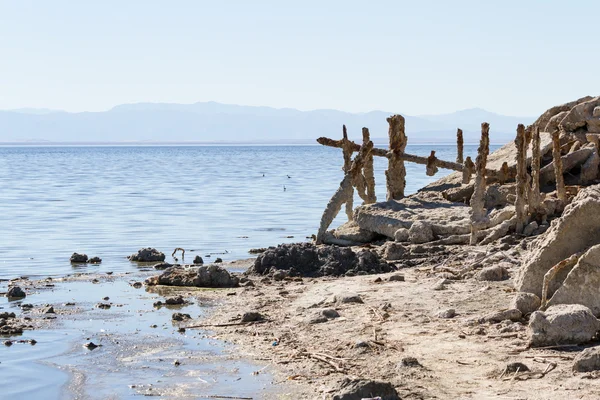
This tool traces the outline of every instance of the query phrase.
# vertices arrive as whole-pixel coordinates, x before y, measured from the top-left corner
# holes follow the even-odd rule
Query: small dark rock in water
[[[394,387],[389,382],[375,381],[363,379],[353,379],[345,378],[342,382],[337,394],[333,396],[333,400],[355,400],[372,399],[374,398],[384,400],[400,400],[400,398]]]
[[[401,360],[401,364],[399,364],[403,367],[410,367],[408,368],[417,367],[422,367],[422,366],[416,358],[412,357],[406,357]]]
[[[175,360],[173,364],[176,366],[182,365],[181,364],[179,360]]]
[[[70,262],[73,263],[86,263],[88,260],[88,256],[85,254],[81,254],[74,252],[70,258]]]
[[[26,293],[18,286],[14,286],[10,288],[6,294],[6,297],[11,298],[24,298],[26,297]]]
[[[82,346],[86,348],[89,350],[93,350],[99,346],[90,341],[90,342],[87,343]]]
[[[97,257],[93,257],[87,260],[87,263],[92,264],[98,264],[102,262],[102,259],[96,256]]]
[[[106,272],[107,275],[111,275],[114,273],[111,271]]]
[[[253,265],[248,270],[248,274],[271,275],[278,271],[285,271],[289,277],[299,276],[310,277],[333,276],[342,276],[349,273],[356,275],[381,273],[394,271],[395,267],[389,264],[373,251],[365,250],[355,253],[351,248],[334,246],[316,246],[310,243],[297,243],[293,244],[284,244],[270,248],[258,256]]]
[[[165,260],[165,256],[164,253],[160,252],[154,248],[145,248],[138,250],[138,252],[127,257],[130,261],[143,262],[161,262]]]
[[[22,310],[29,310],[33,308],[33,305],[28,303],[27,304],[23,304],[20,306]],[[1,315],[0,313],[0,317],[1,319]]]
[[[142,282],[134,282],[131,286],[137,289],[141,288],[143,286]]]
[[[11,340],[7,340],[3,342],[4,345],[8,347],[12,346],[13,342]]]
[[[197,255],[197,257],[196,255],[193,261],[193,263],[198,265],[203,264],[204,264],[204,262],[201,256]]]
[[[99,303],[95,306],[98,308],[103,309],[110,309],[111,307],[111,305],[107,303]]]
[[[68,302],[63,305],[65,306],[75,306],[75,303],[73,302]]]
[[[167,305],[180,305],[185,304],[185,301],[182,296],[176,296],[172,297],[166,298],[165,303]]]
[[[42,311],[43,314],[54,314],[55,312],[53,306],[46,306]]]
[[[218,257],[214,260],[214,263],[221,263],[223,262],[222,258]]]
[[[107,296],[102,299],[105,301],[107,301],[111,299]]]
[[[182,327],[181,326],[178,330],[179,333],[184,333],[186,332],[186,328]]]
[[[505,371],[507,373],[516,373],[517,371],[521,372],[530,371],[530,369],[524,364],[520,362],[514,362],[510,363],[506,366]]]
[[[245,313],[244,313],[241,319],[241,322],[251,322],[263,320],[264,318],[260,313],[256,312],[247,312]]]
[[[17,315],[13,312],[3,312],[1,313],[0,314],[0,319],[14,319],[16,316]]]
[[[164,305],[164,303],[163,302],[159,300],[159,301],[154,302],[153,305],[155,307],[160,307]]]
[[[163,270],[168,268],[174,265],[171,264],[166,262],[160,262],[162,263],[158,263],[154,265],[153,264],[153,268],[159,270]]]
[[[191,319],[191,316],[189,314],[179,313],[174,313],[172,316],[172,320],[175,321],[182,321],[186,320]]]

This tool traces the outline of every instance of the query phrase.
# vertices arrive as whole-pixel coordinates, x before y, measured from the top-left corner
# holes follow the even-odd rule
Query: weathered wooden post
[[[463,136],[463,132],[459,127],[457,130],[457,153],[456,162],[460,164],[463,164],[464,160],[463,159],[463,153],[464,145]]]
[[[343,129],[342,148],[344,162],[343,169],[344,173],[348,172],[351,166],[353,149],[352,142],[348,138],[347,129],[345,125],[343,125]],[[345,209],[348,221],[353,221],[353,193],[348,198],[345,204]]]
[[[394,115],[386,119],[389,124],[389,141],[390,153],[388,168],[385,172],[386,176],[387,190],[387,200],[398,200],[404,197],[406,181],[406,170],[404,164],[403,158],[401,157],[405,150],[407,142],[407,138],[405,134],[405,119],[400,115]]]
[[[472,160],[470,156],[468,156],[465,161],[463,166],[462,175],[462,183],[465,184],[469,184],[473,173],[474,171],[475,165]]]
[[[487,157],[489,153],[489,124],[485,122],[481,124],[481,139],[475,164],[476,170],[476,174],[474,186],[474,192],[471,198],[470,203],[472,209],[471,218],[471,230],[470,245],[477,245],[477,234],[486,221],[485,197],[486,183],[485,173],[486,171]]]
[[[566,191],[564,182],[561,153],[560,138],[560,131],[556,130],[552,132],[553,148],[553,156],[556,184],[557,195],[558,199],[565,203],[566,200]]]
[[[526,155],[527,155],[527,141],[524,124],[519,124],[517,128],[517,135],[514,142],[517,150],[517,165],[516,188],[516,198],[515,202],[516,218],[516,225],[515,229],[516,233],[522,233],[527,215],[525,211],[526,198],[527,180]]]
[[[370,140],[365,146],[361,146],[358,154],[355,158],[350,167],[345,173],[343,180],[342,180],[338,189],[332,197],[326,207],[322,216],[319,230],[317,234],[316,241],[317,244],[322,244],[326,231],[333,221],[341,209],[342,204],[347,203],[349,197],[353,195],[353,183],[361,172],[366,158],[371,152],[373,148],[373,144]]]
[[[426,167],[426,175],[429,176],[434,176],[438,171],[438,169],[436,165],[437,159],[435,156],[435,151],[432,150],[429,157],[428,156]]]
[[[373,156],[371,151],[366,157],[364,163],[363,169],[363,173],[366,183],[366,191],[367,199],[365,200],[365,204],[371,204],[376,202],[375,186],[374,169]],[[363,147],[370,141],[370,133],[368,128],[364,127],[362,129],[363,143]]]
[[[531,170],[532,168],[531,176],[532,180],[531,185],[531,189],[528,200],[530,214],[538,213],[541,200],[540,189],[540,178],[541,160],[540,137],[539,128],[536,124],[531,127],[532,135],[532,153]]]

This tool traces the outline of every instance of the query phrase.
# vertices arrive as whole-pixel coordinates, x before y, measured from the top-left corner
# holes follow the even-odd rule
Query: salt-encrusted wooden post
[[[347,130],[345,125],[343,125],[343,132],[342,145],[343,157],[344,161],[343,170],[345,173],[349,171],[351,166],[353,149],[353,144],[348,138]],[[349,222],[353,220],[353,198],[354,196],[353,193],[348,198],[345,204],[345,211]]]
[[[371,152],[373,148],[373,144],[370,140],[367,144],[361,147],[359,152],[352,163],[350,168],[346,171],[338,189],[332,197],[326,207],[322,216],[318,233],[316,239],[316,244],[322,244],[325,233],[341,209],[342,204],[347,203],[349,197],[353,195],[353,183],[361,172],[366,158]]]
[[[438,160],[435,156],[435,152],[436,151],[432,150],[429,157],[428,156],[428,161],[426,165],[426,175],[429,176],[434,176],[438,171],[438,167],[437,169],[436,163]]]
[[[541,202],[540,195],[540,178],[541,160],[540,137],[539,128],[536,124],[531,127],[532,137],[532,147],[531,176],[532,180],[531,184],[531,188],[528,200],[530,214],[537,213]]]
[[[367,199],[364,204],[371,204],[376,202],[375,186],[374,169],[373,156],[371,151],[368,156],[366,156],[364,163],[363,169],[363,173],[366,183],[366,187]],[[370,134],[368,128],[364,127],[362,129],[363,143],[363,147],[370,141]]]
[[[560,201],[566,201],[566,193],[564,181],[561,154],[560,137],[560,133],[559,129],[552,132],[553,148],[553,159],[556,181],[557,196]]]
[[[406,181],[406,171],[403,160],[401,157],[405,150],[407,142],[407,138],[405,134],[405,119],[400,115],[394,115],[386,119],[389,124],[389,139],[390,153],[388,168],[385,172],[386,176],[387,190],[387,200],[398,200],[404,197]]]
[[[473,173],[474,171],[475,165],[472,160],[470,156],[468,156],[465,161],[463,166],[462,175],[462,183],[465,184],[469,184]]]
[[[459,127],[457,130],[457,153],[456,162],[460,164],[463,164],[464,160],[463,159],[463,153],[464,145],[463,136],[463,132]]]
[[[527,183],[527,165],[526,167],[527,141],[524,124],[519,124],[517,128],[517,134],[514,142],[517,150],[517,165],[516,188],[516,199],[515,203],[516,219],[516,225],[515,229],[516,233],[522,233],[527,215],[525,211]]]
[[[471,231],[470,244],[473,245],[477,244],[477,233],[486,222],[485,196],[486,186],[486,179],[485,175],[486,169],[487,157],[489,153],[489,124],[485,122],[481,124],[481,139],[475,164],[476,170],[476,174],[474,186],[474,192],[471,198],[470,203],[472,209],[471,218]]]

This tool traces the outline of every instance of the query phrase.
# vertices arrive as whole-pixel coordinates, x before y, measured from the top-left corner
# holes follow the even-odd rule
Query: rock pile
[[[145,282],[149,285],[188,286],[193,287],[224,288],[239,287],[239,278],[231,274],[225,269],[216,265],[207,265],[209,266],[193,267],[174,266],[166,269],[162,274],[157,277],[150,278]]]
[[[294,244],[284,244],[268,249],[257,257],[253,266],[248,269],[247,274],[272,275],[281,271],[290,277],[300,276],[305,277],[338,276],[351,276],[384,273],[394,271],[395,267],[383,260],[381,256],[371,250],[363,250],[357,253],[347,247],[327,246],[318,246],[308,243],[298,243]]]
[[[127,257],[130,261],[141,262],[163,262],[165,259],[165,254],[153,248],[145,248],[138,250],[138,252]]]

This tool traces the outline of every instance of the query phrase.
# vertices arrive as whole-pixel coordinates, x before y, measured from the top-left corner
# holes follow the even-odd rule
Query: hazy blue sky
[[[43,107],[79,111],[101,111],[120,103],[149,101],[190,103],[211,100],[229,103],[306,109],[331,108],[352,111],[382,110],[413,115],[448,112],[477,106],[507,115],[536,115],[553,105],[589,94],[600,94],[600,73],[599,1],[504,0],[500,1],[285,1],[208,1],[56,0],[50,1],[0,0],[0,108]]]

